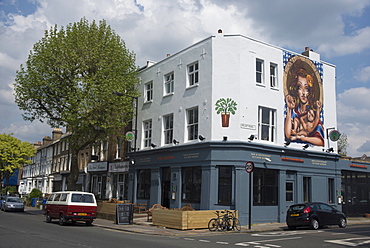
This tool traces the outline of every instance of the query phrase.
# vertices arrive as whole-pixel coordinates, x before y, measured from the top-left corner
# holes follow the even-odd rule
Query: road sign
[[[248,161],[245,166],[245,169],[247,173],[252,173],[254,169],[254,163],[250,161]]]

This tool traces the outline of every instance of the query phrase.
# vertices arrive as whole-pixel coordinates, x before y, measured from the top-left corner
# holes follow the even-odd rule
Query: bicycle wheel
[[[215,231],[217,230],[219,225],[218,223],[218,219],[214,218],[210,220],[208,224],[208,227],[210,231]]]
[[[239,220],[236,218],[234,218],[233,221],[233,230],[241,231],[241,228]]]
[[[231,223],[229,219],[223,219],[221,225],[220,229],[223,231],[229,231],[233,228],[232,227]]]

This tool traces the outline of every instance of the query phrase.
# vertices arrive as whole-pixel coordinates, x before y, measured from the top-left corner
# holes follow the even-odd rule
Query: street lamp
[[[137,125],[138,107],[138,97],[132,96],[117,92],[114,92],[112,93],[118,96],[122,96],[131,97],[133,99],[135,99],[135,107],[136,111],[135,116],[135,126],[134,133],[135,131],[134,144],[134,158],[132,162],[132,164],[134,164],[136,163],[136,159],[137,141]]]

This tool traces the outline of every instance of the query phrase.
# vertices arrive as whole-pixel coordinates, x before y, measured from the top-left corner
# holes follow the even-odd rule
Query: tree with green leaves
[[[70,174],[67,179],[68,189],[72,190],[76,189],[76,182],[79,174],[78,161],[78,155],[80,151],[99,141],[108,140],[121,133],[123,129],[133,117],[133,99],[129,97],[118,97],[112,94],[116,91],[135,97],[140,96],[135,86],[138,82],[137,74],[138,69],[135,65],[135,54],[127,49],[124,42],[110,27],[103,19],[98,24],[94,21],[90,23],[84,18],[77,22],[58,29],[56,25],[46,32],[42,39],[35,44],[25,64],[21,66],[16,75],[15,92],[15,100],[19,108],[23,111],[22,115],[25,120],[33,121],[37,119],[42,122],[46,121],[51,127],[65,127],[72,132],[68,137],[69,147],[72,153]]]
[[[343,156],[347,156],[347,150],[346,150],[349,144],[348,141],[347,135],[344,133],[343,132],[340,136],[340,137],[337,144],[338,146],[338,154],[339,154]]]
[[[34,155],[36,151],[33,146],[33,145],[27,142],[23,142],[16,138],[11,135],[13,134],[0,134],[0,182],[4,182],[3,181],[5,177],[7,183],[10,177],[15,170],[20,168],[21,166],[26,165],[33,162],[29,159]]]

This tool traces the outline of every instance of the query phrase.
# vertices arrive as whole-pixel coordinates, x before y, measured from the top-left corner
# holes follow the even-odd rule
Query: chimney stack
[[[54,129],[52,133],[52,141],[54,141],[60,139],[63,133],[61,128],[54,128]]]
[[[53,141],[50,136],[44,136],[42,143],[43,147],[44,146],[51,144]]]

